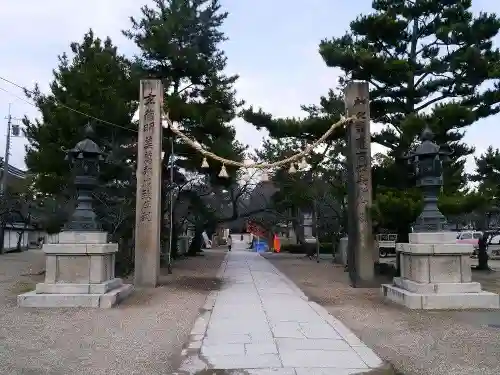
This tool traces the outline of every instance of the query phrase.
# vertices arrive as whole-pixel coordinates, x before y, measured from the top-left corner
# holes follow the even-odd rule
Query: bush
[[[305,244],[289,244],[281,246],[281,251],[290,253],[295,254],[301,254],[316,253],[316,243],[307,243]],[[332,243],[328,243],[320,243],[320,254],[332,254]]]

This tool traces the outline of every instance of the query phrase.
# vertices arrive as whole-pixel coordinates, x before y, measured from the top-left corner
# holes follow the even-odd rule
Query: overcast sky
[[[240,78],[235,87],[242,99],[277,116],[301,116],[300,105],[317,103],[320,96],[337,85],[338,72],[325,66],[317,51],[320,40],[326,37],[340,36],[347,30],[349,22],[359,14],[370,12],[371,0],[308,0],[220,0],[230,14],[225,26],[225,31],[230,39],[224,47],[229,60],[228,72],[240,74]],[[121,30],[129,27],[129,15],[139,16],[139,6],[150,2],[146,0],[0,0],[0,76],[7,78],[23,86],[32,87],[36,81],[45,89],[52,78],[52,69],[57,66],[57,55],[69,50],[70,41],[80,41],[85,32],[91,27],[99,37],[110,36],[124,54],[134,54],[134,46],[121,35]],[[0,81],[0,150],[2,157],[5,151],[6,115],[12,102],[12,117],[36,116],[36,110],[13,95],[24,96],[20,90]],[[475,145],[479,153],[484,151],[489,145],[500,146],[499,115],[471,126],[467,131],[465,139],[468,143]],[[238,139],[252,147],[260,146],[263,136],[250,125],[237,121],[236,126]],[[12,140],[11,164],[24,169],[24,141],[18,138]],[[473,0],[473,6],[476,11],[500,12],[500,2],[489,0]]]

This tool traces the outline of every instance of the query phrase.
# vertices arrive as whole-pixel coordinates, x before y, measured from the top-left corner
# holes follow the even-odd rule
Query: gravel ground
[[[384,301],[378,289],[354,289],[349,286],[348,277],[342,266],[334,265],[330,261],[324,260],[319,263],[305,259],[301,255],[281,254],[266,254],[265,257],[300,287],[309,298],[324,306],[330,313],[338,318],[351,329],[382,358],[392,363],[397,370],[406,375],[487,375],[500,374],[500,313],[496,311],[441,312],[413,311]],[[500,271],[487,275],[473,276],[490,282],[488,289],[494,291],[500,277]],[[379,283],[390,281],[380,278]]]
[[[172,275],[162,275],[160,288],[144,290],[137,290],[117,308],[105,310],[93,309],[39,309],[17,308],[16,295],[33,289],[35,283],[43,280],[43,276],[37,275],[44,267],[43,253],[35,250],[21,253],[0,255],[0,373],[12,375],[135,375],[169,375],[179,365],[178,357],[209,291],[220,289],[222,281],[214,278],[225,255],[224,251],[206,251],[205,256],[176,261]]]

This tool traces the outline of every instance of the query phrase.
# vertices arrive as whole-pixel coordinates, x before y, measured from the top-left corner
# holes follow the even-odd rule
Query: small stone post
[[[144,287],[157,287],[160,268],[160,236],[161,210],[161,173],[162,131],[163,86],[160,80],[140,80],[140,120],[138,142],[136,213],[135,248],[135,270],[134,285]]]
[[[349,82],[345,90],[345,101],[347,116],[356,116],[361,117],[355,124],[347,125],[348,190],[348,262],[351,281],[354,287],[362,287],[371,286],[374,278],[374,268],[372,222],[370,212],[372,201],[371,154],[370,114],[369,109],[369,86],[367,82]]]

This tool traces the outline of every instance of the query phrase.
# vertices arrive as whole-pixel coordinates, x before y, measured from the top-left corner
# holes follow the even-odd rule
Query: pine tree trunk
[[[483,244],[482,241],[479,241],[478,256],[478,265],[475,270],[489,270],[488,260],[489,258],[487,251],[487,247],[486,244]]]
[[[488,256],[486,248],[482,249],[479,249],[478,252],[478,265],[476,269],[479,270],[488,270],[490,269],[488,263],[489,256]]]
[[[203,239],[202,234],[204,229],[197,227],[195,229],[195,233],[186,255],[189,256],[196,256],[197,254],[202,252],[201,249]]]

